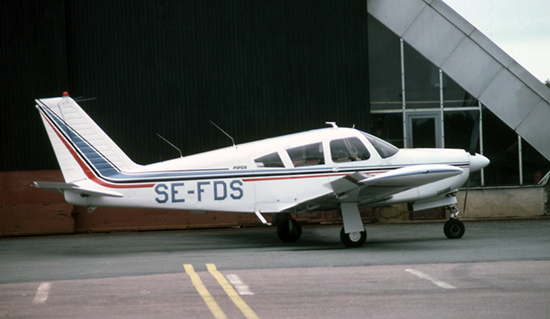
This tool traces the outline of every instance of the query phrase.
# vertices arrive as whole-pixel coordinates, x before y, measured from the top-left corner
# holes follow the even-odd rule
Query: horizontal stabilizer
[[[83,188],[73,183],[51,182],[33,182],[32,186],[37,188],[51,191],[55,192],[64,193],[67,191],[79,194],[82,196],[98,196],[119,197],[123,197],[123,195],[119,193],[115,192],[97,189],[87,188]]]

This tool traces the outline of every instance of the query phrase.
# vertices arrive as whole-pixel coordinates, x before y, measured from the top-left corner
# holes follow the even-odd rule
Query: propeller
[[[470,139],[469,150],[468,150],[471,156],[475,156],[479,141],[480,131],[480,121],[481,111],[480,109],[475,117]],[[471,175],[471,171],[470,173],[467,180],[465,193],[464,202],[462,213],[464,214],[466,211],[466,207],[469,188],[470,179]]]
[[[466,187],[465,195],[464,199],[464,203],[463,207],[462,214],[465,214],[466,210],[466,206],[468,194],[470,179],[470,175],[467,180]]]
[[[478,146],[480,133],[480,112],[477,112],[477,115],[474,120],[474,124],[472,129],[470,141],[469,148],[468,150],[471,155],[475,155]]]

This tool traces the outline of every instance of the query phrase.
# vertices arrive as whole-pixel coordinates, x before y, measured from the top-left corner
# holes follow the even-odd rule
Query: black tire
[[[445,223],[444,228],[444,232],[446,236],[450,239],[456,239],[460,238],[464,235],[465,231],[465,227],[463,223],[459,220],[457,219],[450,219]]]
[[[298,241],[302,234],[302,230],[300,224],[296,220],[292,219],[287,219],[280,224],[277,228],[277,234],[280,240],[284,242],[294,242]]]
[[[340,238],[343,244],[346,246],[351,248],[358,247],[362,246],[365,242],[367,238],[367,235],[366,230],[364,230],[358,233],[354,233],[346,234],[343,226],[340,233]]]

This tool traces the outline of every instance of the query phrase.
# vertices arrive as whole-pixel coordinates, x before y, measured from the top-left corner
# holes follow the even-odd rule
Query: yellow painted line
[[[205,302],[215,318],[220,319],[227,319],[227,317],[207,289],[202,282],[199,275],[195,272],[193,266],[190,264],[184,264],[183,266],[186,272],[191,279],[194,286]]]
[[[219,272],[214,264],[206,264],[208,271],[215,277],[218,282],[222,287],[226,293],[235,304],[248,319],[259,319],[255,312],[248,306],[222,274]]]

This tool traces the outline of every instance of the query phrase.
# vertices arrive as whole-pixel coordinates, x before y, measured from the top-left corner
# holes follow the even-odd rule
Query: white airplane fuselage
[[[174,177],[150,178],[151,182],[147,179],[140,183],[133,183],[122,188],[115,184],[104,182],[103,187],[121,193],[123,197],[83,197],[76,193],[65,192],[66,200],[74,205],[98,207],[134,207],[202,211],[224,211],[250,213],[257,212],[273,213],[285,211],[302,202],[332,193],[330,182],[354,172],[359,172],[373,177],[397,168],[425,164],[448,164],[464,169],[462,174],[403,191],[376,202],[371,205],[387,205],[419,201],[449,194],[457,191],[467,180],[470,169],[470,155],[463,150],[445,149],[402,149],[390,158],[382,159],[365,137],[357,130],[345,128],[328,128],[250,143],[143,166],[125,173],[137,176],[152,172],[171,172]],[[285,150],[294,147],[320,141],[326,151],[330,141],[338,138],[354,136],[361,139],[371,154],[371,158],[365,161],[357,162],[335,163],[325,154],[325,164],[295,168]],[[253,159],[277,151],[286,167],[278,168],[259,168]],[[202,167],[213,167],[206,170]]]

